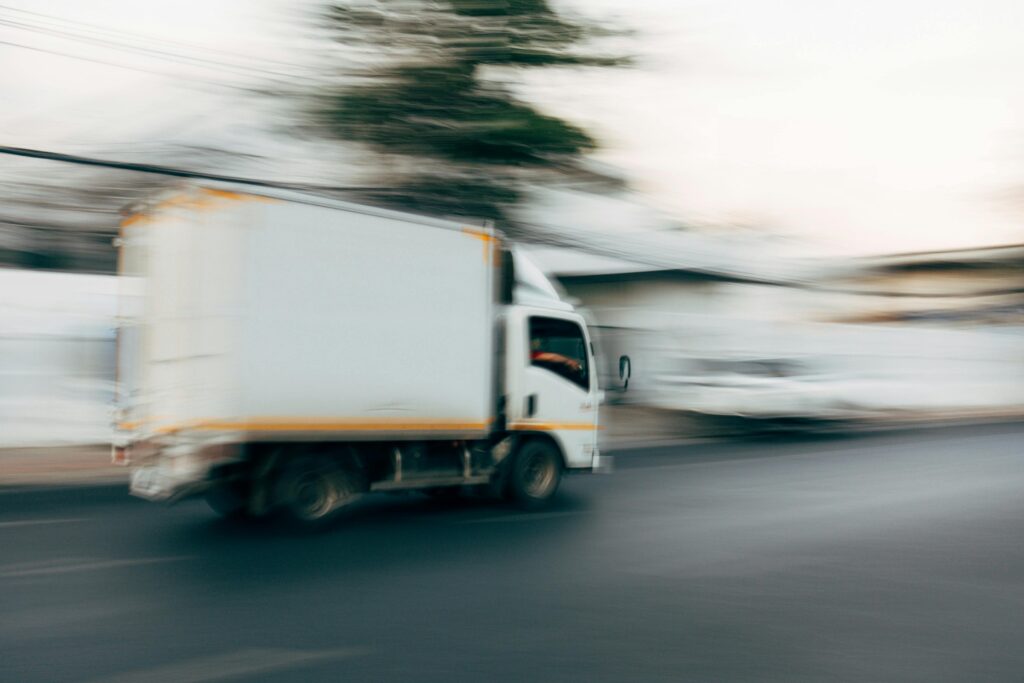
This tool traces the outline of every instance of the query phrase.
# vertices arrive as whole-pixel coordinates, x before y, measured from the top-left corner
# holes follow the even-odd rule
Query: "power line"
[[[63,52],[56,50],[4,40],[0,40],[0,45],[6,45],[83,61],[156,75],[174,79],[207,83],[227,87],[238,88],[239,86],[224,82],[172,73],[148,69],[141,67]]]
[[[400,192],[389,188],[362,186],[326,186],[297,183],[281,182],[235,176],[208,173],[152,164],[115,161],[48,151],[8,146],[0,146],[0,154],[53,161],[65,163],[130,171],[183,178],[201,179],[222,182],[245,184],[253,186],[315,192]]]
[[[98,229],[92,230],[73,226],[50,223],[30,222],[18,219],[9,218],[0,216],[0,226],[10,226],[18,228],[51,232],[66,233],[76,235],[80,235],[109,236],[111,229],[107,226],[94,226]]]
[[[70,19],[40,12],[32,11],[0,4],[0,10],[36,17],[52,23],[81,27],[90,32],[123,37],[148,44],[157,43],[192,50],[199,50],[209,53],[242,60],[253,60],[251,56],[236,53],[189,42],[172,40],[147,34],[141,34],[112,28],[93,23]],[[264,63],[285,67],[300,68],[300,65],[273,59],[263,59]]]
[[[240,75],[258,75],[292,79],[296,75],[254,67],[238,65],[149,47],[145,47],[105,38],[100,38],[58,28],[52,28],[14,20],[0,18],[0,24],[13,28],[80,42],[110,49],[118,50],[156,59],[161,59],[203,68],[225,71],[233,71]]]

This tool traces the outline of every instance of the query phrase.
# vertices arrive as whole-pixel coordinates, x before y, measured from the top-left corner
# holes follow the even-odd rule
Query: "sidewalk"
[[[79,445],[69,446],[10,448],[0,449],[0,486],[45,485],[80,485],[84,484],[128,482],[128,468],[111,465],[111,449],[109,445]]]
[[[602,430],[599,436],[599,445],[602,450],[610,451],[691,443],[729,436],[729,431],[720,425],[711,425],[707,421],[690,414],[642,406],[628,405],[602,405],[600,416]]]
[[[722,415],[706,415],[634,405],[610,405],[601,407],[603,428],[601,449],[617,450],[689,444],[717,440],[762,437],[783,433],[827,434],[844,433],[854,434],[906,429],[925,429],[980,424],[1024,422],[1024,407],[1009,407],[1001,409],[961,410],[944,412],[936,411],[892,411],[884,415],[867,415],[857,418],[820,419],[811,417],[782,419],[756,418]]]

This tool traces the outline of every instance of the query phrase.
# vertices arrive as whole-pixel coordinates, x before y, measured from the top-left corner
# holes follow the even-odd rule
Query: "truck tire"
[[[247,518],[247,496],[241,482],[225,481],[216,483],[205,492],[204,497],[207,504],[215,513],[224,518],[236,520]]]
[[[549,503],[558,490],[562,474],[562,457],[556,446],[545,440],[536,439],[525,442],[515,455],[508,476],[508,495],[511,500],[524,509],[531,510],[539,509]]]
[[[215,513],[224,518],[233,520],[256,519],[261,516],[250,509],[251,498],[253,494],[253,484],[248,467],[244,465],[228,465],[214,470],[211,474],[211,485],[204,493],[204,498],[207,504]]]
[[[365,489],[362,478],[358,473],[346,468],[340,463],[330,457],[302,457],[286,464],[279,472],[276,478],[274,499],[279,512],[286,522],[297,528],[314,529],[326,526],[338,516],[339,512],[359,499]]]

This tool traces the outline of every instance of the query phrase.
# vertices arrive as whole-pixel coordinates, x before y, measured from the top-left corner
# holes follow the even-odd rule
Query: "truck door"
[[[597,408],[597,378],[591,344],[581,317],[568,312],[520,309],[509,327],[508,361],[509,369],[510,399],[508,407],[508,422],[510,430],[548,432],[562,447],[568,467],[591,467],[596,450]]]

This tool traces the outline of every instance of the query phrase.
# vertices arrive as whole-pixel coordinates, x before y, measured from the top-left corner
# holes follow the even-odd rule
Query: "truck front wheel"
[[[251,483],[246,471],[240,467],[226,467],[215,470],[210,486],[204,493],[204,497],[209,507],[220,516],[229,519],[239,520],[251,517],[249,506],[249,501],[251,493]]]
[[[562,474],[562,461],[561,454],[555,446],[546,440],[537,439],[526,442],[515,455],[509,472],[508,491],[509,497],[521,507],[532,510],[542,507],[553,498],[559,486]]]
[[[220,516],[229,519],[244,519],[247,515],[247,498],[242,486],[234,482],[218,482],[212,486],[205,492],[204,497],[209,507]]]

